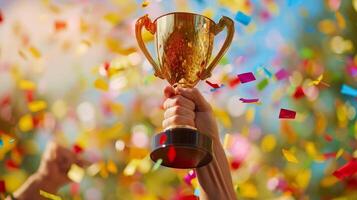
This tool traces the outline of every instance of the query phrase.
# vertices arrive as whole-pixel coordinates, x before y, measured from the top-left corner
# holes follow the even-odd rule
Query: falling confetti
[[[45,190],[40,190],[39,193],[40,195],[48,199],[55,200],[62,200],[62,198],[58,196],[44,191]]]
[[[56,31],[61,31],[66,29],[67,27],[67,23],[65,21],[57,20],[56,22],[55,20],[54,26]]]
[[[250,21],[251,21],[251,17],[247,15],[240,11],[238,11],[235,17],[235,20],[241,23],[246,26],[249,25]]]
[[[279,115],[279,119],[295,119],[296,113],[295,111],[286,109],[281,109]]]
[[[257,89],[260,91],[261,91],[266,88],[266,87],[269,83],[269,80],[265,78],[266,79],[261,80],[257,85]]]
[[[256,80],[256,79],[253,73],[251,72],[247,72],[249,73],[245,73],[239,74],[237,75],[239,80],[241,83],[245,83],[250,82]]]
[[[0,137],[0,148],[2,148],[4,144],[2,139]]]
[[[206,80],[206,83],[212,87],[213,88],[219,88],[220,86],[219,85],[215,83],[211,83],[210,81]]]
[[[28,107],[31,112],[38,112],[43,110],[47,108],[47,103],[44,101],[38,100],[40,101],[33,101],[28,104]]]
[[[281,69],[277,72],[275,74],[275,78],[278,80],[282,80],[288,77],[289,76],[288,72],[284,69],[283,68]]]
[[[296,157],[291,151],[284,149],[282,149],[283,156],[284,156],[286,160],[293,163],[297,163],[299,162]]]
[[[164,160],[160,158],[160,159],[157,160],[154,165],[152,169],[152,171],[156,171],[160,166],[163,161]]]
[[[333,172],[333,175],[338,178],[341,179],[345,179],[343,178],[349,177],[353,175],[357,172],[357,161],[354,159],[351,160],[340,168]]]
[[[67,174],[68,178],[74,182],[79,183],[80,183],[83,178],[85,172],[84,169],[75,164],[72,164]]]
[[[149,5],[149,1],[145,0],[142,2],[142,7],[147,7]]]
[[[357,97],[357,90],[354,88],[345,84],[343,84],[341,89],[341,93],[347,95],[354,97]]]
[[[257,98],[253,99],[249,99],[241,98],[239,100],[243,103],[256,103],[260,100]]]

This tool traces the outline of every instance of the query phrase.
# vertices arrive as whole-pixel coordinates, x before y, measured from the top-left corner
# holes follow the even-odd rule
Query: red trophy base
[[[187,128],[172,128],[165,131],[155,135],[153,139],[153,150],[150,155],[151,159],[156,163],[159,159],[163,159],[161,165],[168,167],[184,169],[195,168],[201,167],[208,164],[212,159],[212,140],[209,136],[196,132],[198,131],[193,129]]]

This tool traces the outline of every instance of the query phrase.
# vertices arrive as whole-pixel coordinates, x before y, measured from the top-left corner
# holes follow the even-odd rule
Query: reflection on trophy
[[[199,80],[203,80],[211,76],[211,72],[225,53],[233,38],[234,32],[234,23],[230,18],[223,16],[217,25],[213,20],[198,14],[179,12],[174,13],[169,13],[159,17],[152,22],[146,15],[137,20],[136,25],[136,37],[140,48],[153,67],[155,72],[155,76],[165,79],[174,87],[193,87],[197,84]],[[162,165],[175,168],[195,168],[203,166],[209,163],[212,159],[212,141],[210,137],[203,133],[199,133],[196,128],[188,126],[177,126],[168,129],[161,133],[155,135],[153,141],[153,150],[150,155],[152,160],[156,162],[157,160],[162,159]],[[141,33],[143,27],[154,35],[157,58],[157,63],[152,57],[148,51],[143,41]],[[225,42],[215,58],[210,62],[214,39],[214,37],[224,29],[225,26],[227,29],[227,34]]]

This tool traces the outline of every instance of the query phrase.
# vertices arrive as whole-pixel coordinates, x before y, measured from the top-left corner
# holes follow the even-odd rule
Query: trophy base
[[[163,159],[161,165],[168,167],[184,169],[195,168],[201,167],[208,164],[212,159],[212,140],[209,136],[196,132],[198,131],[193,129],[187,128],[172,128],[165,131],[155,135],[153,139],[153,150],[150,155],[151,159],[156,163],[159,159]]]

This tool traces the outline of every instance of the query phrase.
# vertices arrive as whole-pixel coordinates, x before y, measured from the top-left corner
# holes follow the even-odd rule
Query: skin
[[[18,189],[13,194],[16,199],[21,200],[31,200],[35,199],[39,200],[43,200],[47,199],[40,195],[40,190],[53,194],[56,194],[59,188],[70,182],[70,180],[67,175],[67,171],[68,172],[72,164],[76,164],[81,167],[88,166],[89,163],[81,158],[76,154],[70,150],[54,142],[49,142],[42,157],[39,169],[27,179],[25,183]]]
[[[213,159],[210,164],[195,170],[201,187],[201,194],[200,199],[209,200],[220,200],[218,199],[232,200],[236,199],[235,191],[234,190],[228,162],[223,148],[219,138],[218,128],[210,105],[204,98],[198,90],[194,88],[174,88],[170,86],[167,86],[164,91],[166,99],[163,106],[165,110],[164,116],[164,120],[162,124],[165,129],[177,125],[189,125],[197,128],[200,133],[206,134],[212,138],[213,142]]]

